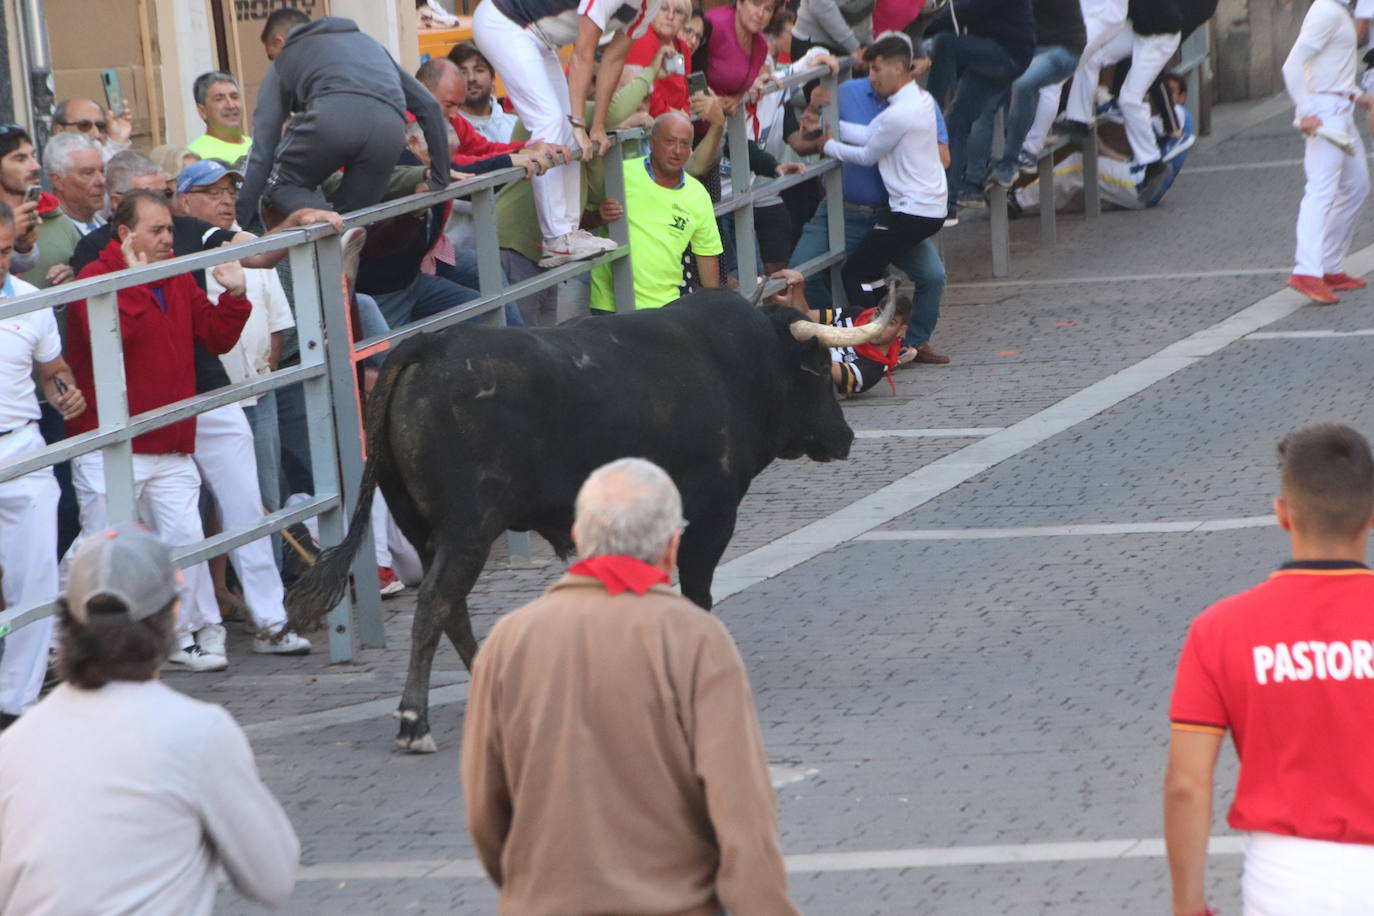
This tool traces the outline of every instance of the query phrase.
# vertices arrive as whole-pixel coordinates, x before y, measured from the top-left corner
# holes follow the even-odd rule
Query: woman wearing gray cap
[[[282,808],[260,779],[246,736],[225,709],[181,695],[157,679],[171,646],[181,584],[168,547],[141,526],[129,524],[86,538],[75,551],[59,619],[59,670],[64,682],[0,736],[0,912],[34,914],[162,913],[207,916],[213,910],[218,866],[243,895],[271,907],[286,901],[294,887],[300,844]]]

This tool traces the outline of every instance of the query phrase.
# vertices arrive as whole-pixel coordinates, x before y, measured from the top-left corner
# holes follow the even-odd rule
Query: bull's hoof
[[[410,739],[398,737],[395,742],[397,748],[408,753],[423,754],[437,753],[437,745],[431,733],[416,738]]]
[[[425,754],[437,752],[437,746],[429,727],[427,717],[413,710],[399,710],[392,715],[401,721],[395,744],[398,749],[411,753]]]

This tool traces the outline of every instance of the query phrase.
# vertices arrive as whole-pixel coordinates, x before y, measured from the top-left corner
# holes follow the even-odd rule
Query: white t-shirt
[[[297,871],[300,844],[286,815],[258,775],[252,750],[242,731],[223,708],[184,696],[159,681],[114,682],[91,692],[63,683],[0,735],[0,912],[38,916],[111,916],[136,913],[211,916],[216,892],[216,866],[222,866],[239,893],[268,906],[278,906],[291,894]]]
[[[0,432],[11,431],[41,417],[33,376],[34,364],[50,362],[61,356],[62,350],[57,324],[51,308],[43,309],[0,321]],[[39,291],[33,285],[9,275],[0,289],[0,299],[12,298]]]
[[[912,81],[890,97],[888,105],[867,126],[842,121],[841,140],[828,140],[824,148],[825,154],[843,161],[861,165],[878,165],[892,211],[921,217],[944,218],[948,211],[948,195],[945,171],[940,161],[935,103],[927,92]]]
[[[496,143],[508,143],[519,120],[517,116],[504,110],[494,99],[490,99],[490,114],[484,117],[473,115],[465,111],[461,113],[484,138]]]
[[[269,358],[272,333],[294,327],[294,322],[284,290],[275,270],[244,268],[246,295],[252,305],[252,310],[238,340],[230,350],[219,357],[231,381],[235,383],[252,379],[270,372]],[[213,303],[225,289],[215,279],[212,272],[206,271],[207,294]],[[247,399],[244,403],[254,403],[257,399]]]
[[[603,40],[615,31],[626,31],[633,40],[643,36],[657,15],[661,0],[549,0],[497,0],[497,8],[509,19],[535,35],[552,51],[574,44],[579,28],[580,18],[584,15],[603,30]]]
[[[1321,104],[1320,96],[1356,91],[1356,66],[1357,58],[1355,17],[1350,8],[1340,0],[1315,0],[1304,18],[1299,35],[1281,69],[1286,88],[1296,107],[1295,122],[1314,113],[1313,104]]]

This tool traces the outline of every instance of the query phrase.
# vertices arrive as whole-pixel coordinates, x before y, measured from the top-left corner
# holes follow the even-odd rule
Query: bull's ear
[[[829,348],[821,346],[815,339],[810,339],[801,343],[800,349],[801,353],[800,364],[802,371],[813,375],[829,377],[832,362]]]

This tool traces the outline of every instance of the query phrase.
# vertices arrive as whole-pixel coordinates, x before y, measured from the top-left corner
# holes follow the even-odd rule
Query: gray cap
[[[114,598],[124,605],[131,619],[140,620],[151,616],[161,610],[178,596],[180,575],[172,563],[170,548],[145,527],[132,523],[126,523],[86,538],[78,545],[70,564],[67,587],[67,603],[72,617],[81,624],[89,623],[91,614],[87,607],[91,599],[102,596]]]

